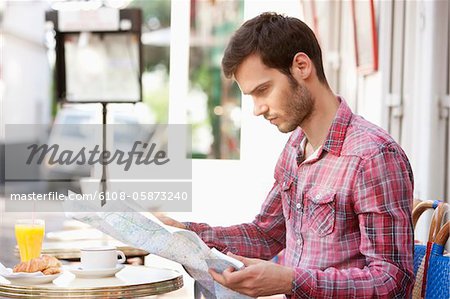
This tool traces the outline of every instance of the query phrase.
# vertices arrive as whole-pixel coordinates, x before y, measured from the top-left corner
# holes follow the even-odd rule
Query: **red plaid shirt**
[[[213,227],[199,223],[187,223],[189,229],[193,230],[211,247],[249,257],[269,259],[285,248],[284,264],[294,268],[295,274],[292,291],[295,298],[409,298],[414,283],[413,264],[413,230],[411,216],[413,193],[413,177],[411,167],[405,154],[398,144],[383,130],[351,112],[344,100],[340,99],[341,103],[326,139],[316,157],[304,161],[301,143],[305,135],[300,128],[293,132],[278,161],[275,171],[275,182],[254,222],[227,227]]]

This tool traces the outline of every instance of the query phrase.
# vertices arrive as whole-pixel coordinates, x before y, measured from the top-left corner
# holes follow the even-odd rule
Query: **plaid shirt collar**
[[[353,114],[351,110],[343,98],[338,96],[337,98],[341,102],[329,130],[328,134],[318,154],[319,157],[324,149],[325,150],[333,155],[340,156],[341,151],[344,141],[348,127],[352,118]],[[295,147],[299,147],[301,143],[305,136],[304,132],[299,127],[300,133],[299,131],[298,138],[291,144]]]

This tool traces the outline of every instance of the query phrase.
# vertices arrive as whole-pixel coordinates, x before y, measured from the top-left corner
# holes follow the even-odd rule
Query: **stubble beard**
[[[311,93],[306,86],[297,82],[293,78],[289,80],[290,82],[290,90],[286,97],[288,101],[284,110],[286,113],[287,121],[283,123],[278,126],[279,131],[283,133],[287,133],[291,132],[301,125],[302,123],[310,117],[314,109],[314,101]]]

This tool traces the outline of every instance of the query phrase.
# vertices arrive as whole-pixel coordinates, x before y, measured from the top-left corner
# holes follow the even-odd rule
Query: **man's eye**
[[[261,87],[263,88],[259,88],[257,91],[257,94],[263,94],[266,90],[267,92],[267,87]]]

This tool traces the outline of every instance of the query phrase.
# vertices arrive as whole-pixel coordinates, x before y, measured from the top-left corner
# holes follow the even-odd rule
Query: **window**
[[[230,79],[224,77],[221,68],[221,63],[223,52],[232,33],[239,27],[243,20],[243,1],[238,0],[208,1],[194,0],[191,3],[190,30],[189,84],[187,118],[192,125],[192,152],[193,158],[240,159],[240,137],[241,93],[237,85]]]
[[[141,39],[143,46],[142,54],[143,64],[142,85],[143,101],[149,108],[157,123],[167,123],[168,119],[169,93],[169,63],[170,41],[170,30],[171,0],[135,0],[130,3],[129,8],[136,7],[141,8],[143,17],[142,32],[142,37]]]

